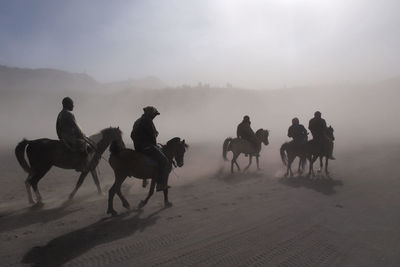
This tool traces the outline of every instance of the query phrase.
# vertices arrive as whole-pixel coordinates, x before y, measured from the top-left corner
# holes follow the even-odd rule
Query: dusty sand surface
[[[355,148],[338,148],[336,152],[337,160],[330,164],[332,179],[282,178],[284,167],[280,161],[277,147],[272,146],[264,147],[261,159],[262,171],[256,172],[254,165],[248,173],[229,175],[229,163],[221,161],[221,146],[193,144],[186,156],[185,166],[170,175],[170,200],[175,205],[167,209],[163,209],[163,198],[161,193],[155,194],[143,211],[125,211],[117,197],[114,202],[114,207],[120,214],[116,217],[106,216],[107,194],[99,196],[92,180],[89,176],[73,201],[67,204],[67,197],[77,180],[77,172],[53,168],[38,184],[45,204],[41,207],[28,205],[23,181],[26,175],[18,165],[11,149],[3,149],[1,153],[0,222],[0,266],[195,266],[400,266],[400,144],[371,145]],[[131,205],[135,207],[148,191],[142,188],[139,180],[129,179],[124,183],[123,191]],[[100,166],[100,181],[105,193],[114,180],[110,167],[103,161]]]

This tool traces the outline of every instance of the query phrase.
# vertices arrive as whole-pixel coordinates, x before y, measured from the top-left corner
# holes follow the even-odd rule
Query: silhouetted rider
[[[70,97],[65,97],[62,101],[63,108],[58,115],[56,125],[56,129],[58,138],[62,141],[73,151],[86,152],[86,145],[85,136],[80,128],[76,122],[75,118],[72,112],[74,107],[74,103]]]
[[[135,121],[131,134],[131,139],[133,140],[134,146],[136,151],[143,153],[149,156],[158,163],[159,170],[159,174],[157,186],[157,191],[165,190],[168,186],[168,176],[170,172],[172,167],[171,163],[158,146],[156,140],[158,133],[154,125],[153,120],[156,116],[160,114],[157,109],[151,106],[149,106],[144,108],[144,114],[140,118]]]
[[[292,124],[288,129],[288,137],[294,138],[293,139],[292,143],[297,145],[299,144],[303,144],[307,142],[307,131],[303,125],[301,124],[299,124],[299,119],[296,117],[292,119]]]
[[[250,125],[252,124],[248,115],[247,115],[243,117],[243,121],[237,126],[237,137],[249,141],[254,147],[257,152],[260,150],[261,143],[260,143]]]
[[[72,112],[74,107],[73,100],[69,97],[65,97],[62,102],[63,109],[59,112],[56,123],[56,129],[58,137],[71,151],[80,153],[82,157],[77,158],[81,164],[76,170],[79,171],[87,171],[89,160],[88,161],[87,144],[86,139],[87,139],[78,125]]]
[[[332,156],[333,148],[333,140],[331,140],[327,137],[326,133],[327,127],[326,121],[321,117],[321,112],[317,111],[314,114],[314,118],[312,118],[309,122],[309,127],[308,127],[312,134],[314,140],[318,142],[322,142],[322,144],[327,146],[329,153],[329,158],[332,159],[336,159]]]

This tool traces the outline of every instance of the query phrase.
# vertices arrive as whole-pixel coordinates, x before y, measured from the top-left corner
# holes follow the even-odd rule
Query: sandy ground
[[[23,182],[26,176],[16,163],[12,150],[6,149],[1,152],[0,225],[0,266],[182,266],[400,266],[400,144],[372,145],[356,148],[338,148],[336,152],[337,160],[330,165],[333,179],[282,178],[284,167],[279,159],[277,147],[269,146],[263,150],[261,161],[262,171],[256,172],[254,166],[249,173],[229,175],[229,163],[222,162],[220,146],[194,144],[188,151],[184,168],[176,170],[170,177],[170,199],[174,205],[167,209],[163,209],[163,198],[161,193],[155,194],[143,211],[125,211],[117,197],[114,205],[119,214],[116,218],[105,215],[107,200],[106,195],[98,196],[93,182],[89,176],[71,204],[65,202],[77,179],[77,172],[53,168],[42,180],[39,185],[45,204],[41,207],[28,205]],[[148,189],[143,189],[139,180],[129,178],[124,185],[123,192],[133,207],[146,195]],[[103,161],[100,167],[100,178],[103,189],[106,193],[113,181],[112,169]]]

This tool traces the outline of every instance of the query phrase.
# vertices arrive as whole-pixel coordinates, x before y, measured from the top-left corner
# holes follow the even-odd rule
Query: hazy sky
[[[2,0],[0,6],[0,64],[12,66],[37,68],[44,67],[57,68],[77,72],[86,72],[100,81],[112,81],[154,75],[171,85],[196,84],[200,81],[224,86],[228,81],[238,86],[258,88],[269,88],[310,84],[382,79],[400,74],[400,1],[396,0],[269,0],[182,0],[104,1],[74,0],[62,1]]]

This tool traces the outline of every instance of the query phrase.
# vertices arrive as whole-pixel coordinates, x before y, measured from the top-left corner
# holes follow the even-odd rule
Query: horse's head
[[[335,140],[335,138],[333,132],[334,134],[334,128],[333,130],[332,126],[329,126],[326,131],[326,133],[329,139],[330,138],[331,140]]]
[[[262,129],[257,130],[255,134],[258,139],[259,140],[267,146],[269,143],[268,136],[269,138],[269,131],[267,130],[265,130],[261,128]]]
[[[111,143],[113,141],[118,141],[122,140],[122,132],[119,127],[108,127],[110,128],[106,128],[101,131],[102,135],[103,135],[103,139],[108,141],[108,143]]]
[[[188,146],[185,142],[185,140],[180,141],[182,140],[178,137],[176,137],[166,142],[168,143],[164,146],[165,152],[165,153],[171,157],[171,159],[175,159],[176,163],[177,163],[178,167],[182,167],[184,164],[184,155],[188,147]]]

